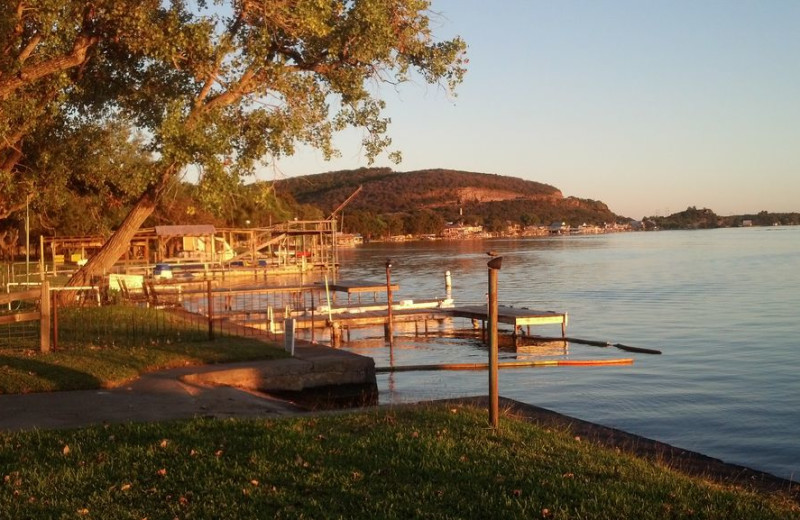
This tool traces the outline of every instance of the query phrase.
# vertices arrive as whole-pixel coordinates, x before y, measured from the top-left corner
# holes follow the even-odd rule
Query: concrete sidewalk
[[[294,357],[286,359],[188,367],[149,373],[122,387],[109,389],[28,394],[0,395],[0,430],[10,431],[80,427],[97,424],[131,422],[146,422],[197,417],[270,417],[307,412],[303,408],[269,396],[264,392],[281,391],[297,392],[327,386],[375,383],[374,360],[328,347],[306,345],[296,347]]]

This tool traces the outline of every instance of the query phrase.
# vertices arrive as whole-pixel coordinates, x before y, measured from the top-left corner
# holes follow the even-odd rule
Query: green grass
[[[59,333],[58,350],[45,354],[38,351],[38,339],[22,338],[0,349],[0,393],[21,393],[113,387],[130,380],[145,372],[188,365],[287,357],[286,353],[276,345],[251,338],[220,334],[216,340],[209,341],[206,323],[189,323],[163,311],[133,307],[116,306],[112,307],[96,307],[64,310],[59,316]]]
[[[271,420],[196,420],[155,424],[122,425],[65,431],[0,434],[0,516],[11,518],[367,518],[572,518],[611,519],[716,518],[721,519],[800,518],[797,505],[781,495],[765,496],[693,479],[636,458],[589,445],[563,433],[504,418],[498,433],[487,428],[486,412],[469,407],[419,406],[333,415]]]

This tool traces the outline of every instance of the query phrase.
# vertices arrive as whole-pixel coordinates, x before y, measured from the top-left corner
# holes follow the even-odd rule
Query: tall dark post
[[[392,314],[393,308],[391,281],[391,259],[387,259],[385,264],[386,268],[387,292],[388,311],[385,329],[385,335],[389,342],[389,346],[393,348],[393,316]]]
[[[501,267],[502,257],[494,257],[488,264],[489,303],[488,308],[489,336],[489,417],[492,428],[497,429],[499,425],[498,368],[498,273]]]

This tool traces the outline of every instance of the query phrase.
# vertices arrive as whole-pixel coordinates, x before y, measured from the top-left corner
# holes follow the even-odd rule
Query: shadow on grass
[[[26,392],[26,388],[40,388],[44,386],[52,386],[52,389],[65,390],[95,388],[101,387],[102,383],[99,379],[91,374],[72,368],[44,362],[38,359],[7,356],[0,355],[0,393],[21,393]],[[32,384],[36,379],[47,381],[51,385],[44,385],[40,383]],[[4,373],[10,369],[12,373],[7,378]]]

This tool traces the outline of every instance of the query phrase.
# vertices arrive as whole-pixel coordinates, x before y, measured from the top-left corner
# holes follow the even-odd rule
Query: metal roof
[[[155,226],[155,234],[158,236],[202,236],[213,235],[216,231],[214,225],[177,225]]]

